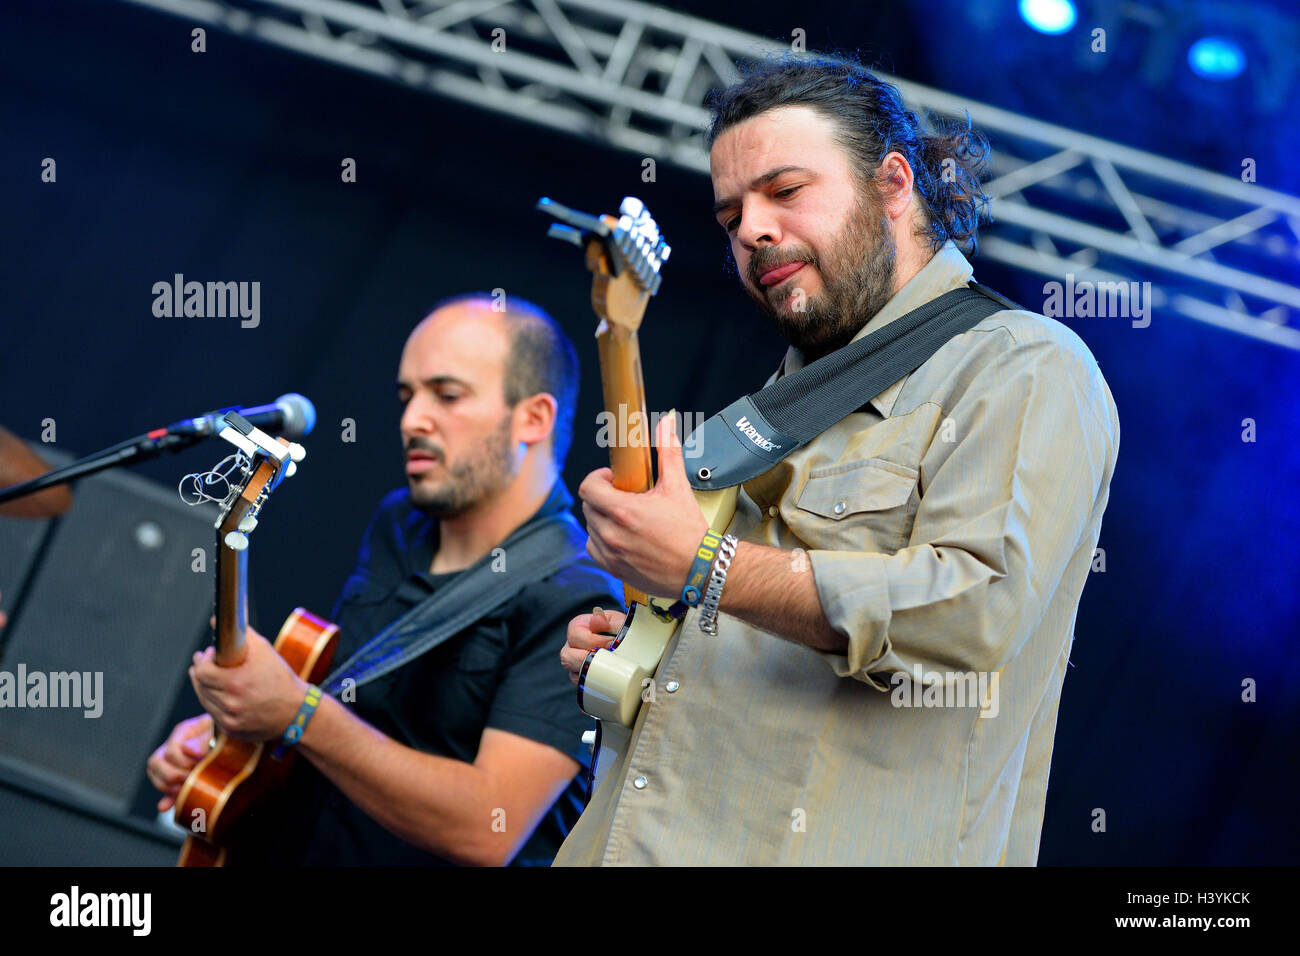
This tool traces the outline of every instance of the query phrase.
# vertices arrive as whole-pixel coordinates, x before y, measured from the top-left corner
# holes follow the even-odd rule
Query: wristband
[[[721,541],[721,536],[709,529],[705,532],[690,569],[680,597],[681,602],[690,607],[698,606],[703,596],[704,587]]]
[[[686,583],[677,601],[669,607],[662,607],[651,601],[647,604],[656,617],[665,622],[682,619],[690,608],[699,605],[703,597],[704,583],[717,556],[717,550],[721,542],[718,534],[710,529],[706,531],[689,571]]]
[[[322,698],[322,691],[315,685],[309,685],[308,689],[297,713],[282,735],[281,739],[272,752],[271,757],[276,760],[281,759],[285,753],[299,742],[309,721],[314,714]]]

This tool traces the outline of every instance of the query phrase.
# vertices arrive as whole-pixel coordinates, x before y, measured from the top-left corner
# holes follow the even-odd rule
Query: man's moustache
[[[444,454],[442,449],[435,446],[430,446],[423,443],[416,442],[407,445],[404,452],[405,456],[417,451],[425,453],[435,458],[440,462],[444,462]]]

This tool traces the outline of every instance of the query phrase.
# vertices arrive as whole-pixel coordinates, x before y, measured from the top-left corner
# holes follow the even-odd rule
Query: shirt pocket
[[[872,458],[812,469],[788,519],[791,530],[813,549],[875,551],[892,554],[902,546],[909,536],[918,501],[917,490],[919,472],[915,469],[882,459]]]
[[[470,633],[462,635],[457,654],[457,669],[464,675],[490,676],[498,673],[502,668],[509,646],[508,634],[504,623],[488,619],[471,626]]]

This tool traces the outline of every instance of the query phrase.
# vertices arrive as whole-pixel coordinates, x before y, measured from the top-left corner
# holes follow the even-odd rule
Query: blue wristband
[[[721,536],[710,529],[704,535],[688,574],[687,580],[680,597],[680,601],[690,607],[697,606],[702,598],[705,584],[721,543]]]
[[[317,708],[322,698],[322,691],[315,685],[310,685],[297,714],[285,730],[279,742],[271,753],[272,759],[279,760],[291,748],[297,744],[305,731],[307,725]]]

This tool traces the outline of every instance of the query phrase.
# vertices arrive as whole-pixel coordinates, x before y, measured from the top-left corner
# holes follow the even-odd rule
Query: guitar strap
[[[573,562],[575,554],[585,554],[586,534],[575,518],[567,511],[528,521],[504,540],[500,547],[509,560],[498,570],[495,552],[490,552],[370,639],[321,683],[324,692],[339,695],[348,679],[362,686],[426,653],[506,604],[528,584],[545,578]]]
[[[737,401],[703,423],[693,434],[690,442],[701,449],[700,462],[687,467],[689,481],[696,490],[716,490],[738,485],[765,472],[924,363],[952,337],[966,331],[995,312],[1024,308],[973,280],[968,286],[948,292],[859,339]]]
[[[997,311],[1023,308],[972,280],[968,287],[950,291],[855,342],[735,402],[700,426],[704,465],[687,470],[693,488],[713,491],[739,484],[766,471],[922,364],[950,339]],[[508,570],[494,571],[491,552],[365,643],[321,684],[324,691],[337,696],[349,678],[361,687],[431,650],[506,604],[528,584],[554,573],[572,561],[574,553],[585,553],[586,534],[573,516],[566,512],[527,522],[500,545],[509,556]]]

